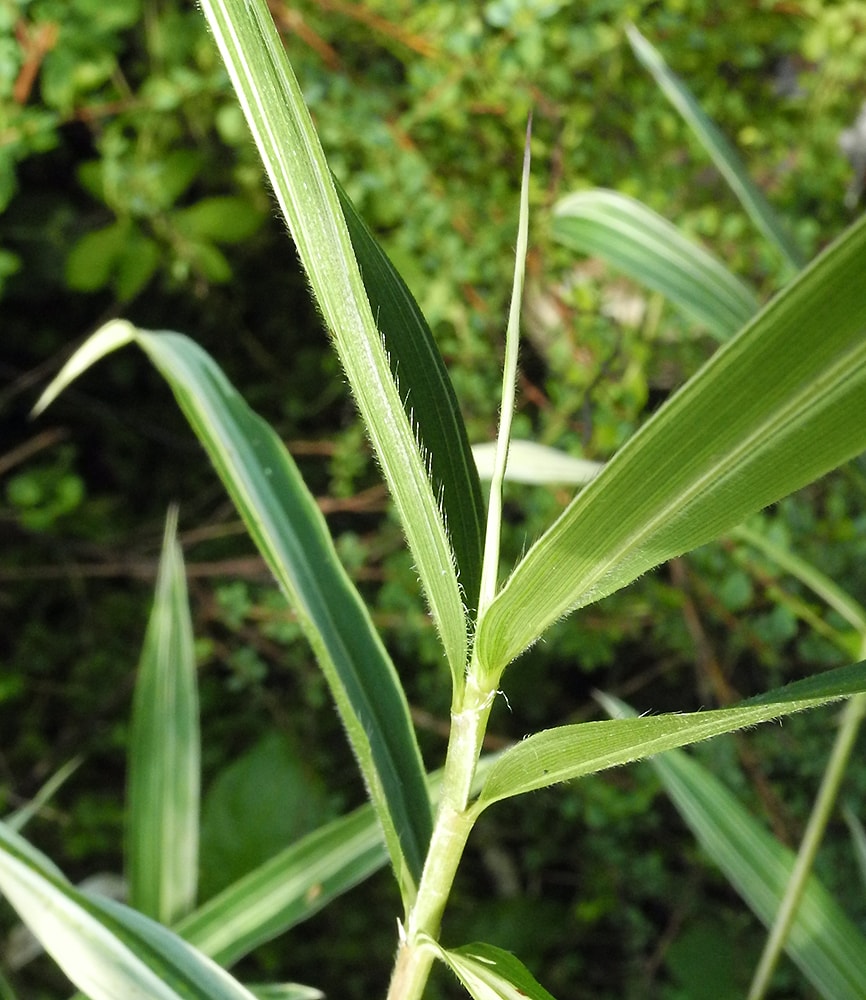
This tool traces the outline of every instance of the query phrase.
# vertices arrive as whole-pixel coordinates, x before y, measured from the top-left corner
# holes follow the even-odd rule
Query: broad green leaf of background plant
[[[727,339],[749,321],[759,308],[757,297],[714,256],[686,237],[674,226],[643,204],[625,195],[612,191],[596,189],[574,193],[563,198],[554,206],[552,235],[563,245],[584,254],[600,257],[633,279],[663,295],[720,340]]]
[[[176,539],[177,509],[172,507],[167,520],[154,601],[140,662],[133,705],[128,765],[127,863],[130,905],[161,923],[170,924],[193,909],[197,887],[200,795],[200,744],[195,652],[182,553]]]
[[[226,66],[344,368],[397,507],[451,669],[455,690],[462,688],[468,645],[467,627],[452,547],[436,493],[427,471],[428,461],[402,400],[426,393],[407,382],[412,366],[398,372],[399,388],[394,381],[382,336],[373,315],[333,180],[299,87],[264,0],[203,0],[202,7]],[[472,473],[464,459],[463,487]],[[419,334],[418,326],[408,326],[405,334]]]
[[[486,943],[474,943],[455,949],[443,949],[436,944],[435,949],[438,956],[455,974],[474,1000],[554,1000],[551,994],[540,985],[526,968],[512,953]]]
[[[92,362],[125,343],[136,342],[164,376],[232,498],[252,538],[291,603],[327,679],[381,823],[391,859],[407,899],[418,879],[429,842],[432,819],[421,759],[404,694],[395,671],[361,599],[339,561],[323,517],[285,447],[269,425],[249,409],[211,358],[188,338],[174,333],[149,334],[123,321],[112,321],[87,340],[46,390],[37,405],[39,411]]]
[[[0,890],[73,983],[92,1000],[230,1000],[252,1000],[252,994],[211,961],[161,925],[118,903],[77,891],[48,860],[4,824],[0,823]]]
[[[677,750],[650,760],[683,819],[711,858],[764,925],[770,927],[782,902],[795,862],[795,854],[781,844],[724,787],[710,771]],[[786,952],[821,995],[829,1000],[859,1000],[863,995],[863,985],[866,974],[866,939],[843,913],[833,898],[813,875],[807,883],[786,941]],[[615,699],[600,697],[609,712],[619,714],[630,710]]]
[[[800,270],[806,263],[805,257],[760,190],[753,182],[738,153],[714,123],[705,113],[681,79],[671,71],[658,51],[633,25],[626,28],[631,47],[640,61],[655,79],[663,93],[689,126],[739,200],[757,228],[776,249],[793,271]]]
[[[620,589],[655,565],[719,536],[751,514],[833,469],[866,447],[866,225],[864,218],[848,230],[730,341],[639,430],[531,548],[480,621],[476,642],[477,656],[494,677],[561,616]]]
[[[702,712],[607,720],[560,727],[529,736],[503,753],[492,767],[479,795],[475,808],[480,811],[497,801],[635,761],[719,735],[764,722],[866,691],[866,665],[866,661],[805,679],[747,701],[736,707]]]

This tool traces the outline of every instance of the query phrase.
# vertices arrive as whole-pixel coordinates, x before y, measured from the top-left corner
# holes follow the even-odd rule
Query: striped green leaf
[[[795,865],[796,855],[777,841],[709,771],[680,751],[657,757],[651,761],[673,803],[712,861],[717,864],[742,898],[764,925],[770,928],[782,902]],[[808,880],[785,942],[785,951],[819,993],[828,1000],[861,1000],[866,979],[866,939],[814,876]],[[610,699],[610,710],[624,711],[624,706]]]
[[[197,948],[222,964],[230,965],[262,943],[270,940],[313,915],[335,898],[367,878],[387,862],[387,855],[375,814],[370,806],[364,806],[304,837],[208,901],[176,925],[174,930]]]
[[[651,567],[719,536],[749,515],[824,474],[866,449],[866,289],[866,218],[854,225],[717,353],[614,457],[528,552],[479,623],[475,652],[491,672],[501,670],[560,617],[620,589]]]
[[[335,181],[336,186],[371,307],[384,341],[393,376],[400,388],[404,408],[417,431],[424,452],[428,458],[435,492],[441,499],[443,512],[456,559],[464,600],[470,609],[477,609],[485,516],[479,478],[471,454],[465,427],[451,380],[428,325],[409,289],[359,215],[342,187]]]
[[[455,689],[462,688],[468,648],[467,626],[453,551],[435,489],[427,470],[428,459],[417,440],[416,430],[403,405],[404,398],[425,392],[405,381],[414,370],[411,365],[398,372],[400,387],[395,383],[380,330],[373,315],[335,186],[299,87],[264,0],[203,0],[202,7],[230,76],[346,374],[396,504],[450,666]],[[472,476],[463,458],[464,473]],[[407,335],[418,332],[410,326]]]
[[[484,943],[474,943],[455,949],[443,949],[436,947],[437,955],[455,974],[474,1000],[554,1000],[551,994],[540,985],[528,970],[513,954],[495,946]]]
[[[167,520],[154,603],[141,656],[133,706],[128,763],[128,802],[126,855],[130,905],[161,923],[170,924],[190,911],[195,903],[198,866],[198,832],[200,797],[200,736],[194,643],[182,554],[176,539],[177,509],[172,507]]]
[[[350,889],[387,863],[387,855],[375,814],[368,804],[306,836],[207,902],[177,925],[176,931],[203,952],[223,964],[230,965],[259,945],[274,938],[311,916],[333,899]],[[479,760],[472,788],[476,795],[496,759],[495,755],[486,755]],[[439,798],[443,772],[437,771],[427,776],[429,793],[434,804]]]
[[[567,195],[554,206],[553,236],[560,243],[580,253],[599,257],[640,283],[660,293],[719,339],[727,339],[749,321],[759,308],[758,297],[714,256],[687,238],[674,226],[639,201],[613,191],[595,189]]]
[[[75,986],[92,1000],[228,1000],[252,1000],[252,994],[211,961],[167,929],[135,911],[107,899],[89,896],[73,887],[50,862],[4,824],[0,823],[0,890]]]
[[[638,59],[653,76],[663,93],[689,126],[704,149],[709,155],[759,230],[793,270],[798,270],[806,264],[805,257],[760,190],[753,182],[738,153],[714,123],[703,111],[682,80],[671,71],[658,51],[633,25],[627,28],[629,42]]]
[[[419,877],[430,836],[432,819],[421,760],[404,694],[393,666],[373,626],[363,602],[338,560],[326,523],[286,449],[274,431],[247,406],[209,356],[186,337],[173,333],[151,334],[122,321],[113,321],[89,338],[58,375],[38,403],[40,410],[91,362],[124,343],[137,342],[165,378],[233,500],[252,537],[295,610],[328,681],[384,831],[390,857],[408,899]]]
[[[476,807],[478,812],[497,801],[656,755],[663,752],[828,703],[866,690],[866,665],[864,661],[797,682],[734,707],[703,712],[608,720],[561,727],[532,735],[503,753],[493,766],[481,790]]]

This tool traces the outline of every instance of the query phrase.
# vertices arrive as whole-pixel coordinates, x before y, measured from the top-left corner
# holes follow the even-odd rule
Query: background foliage
[[[31,833],[71,876],[118,871],[129,702],[167,503],[178,499],[199,643],[205,782],[202,891],[209,893],[304,830],[364,798],[322,681],[291,617],[240,534],[218,484],[158,380],[134,353],[106,362],[98,395],[82,380],[39,425],[25,420],[37,388],[84,333],[118,310],[143,327],[185,329],[213,353],[248,400],[281,431],[320,496],[347,566],[369,597],[414,703],[428,767],[440,761],[448,699],[414,576],[377,475],[216,54],[196,8],[174,0],[0,0],[0,280],[2,284],[0,566],[0,811],[12,810],[76,752],[86,759]],[[852,170],[837,146],[862,104],[866,3],[645,3],[496,0],[488,3],[312,0],[273,7],[333,169],[414,290],[449,364],[474,440],[491,438],[515,228],[521,143],[527,112],[534,109],[531,249],[517,434],[603,461],[713,347],[673,312],[593,261],[576,261],[549,239],[549,206],[569,190],[605,185],[638,197],[706,243],[768,295],[785,275],[680,120],[630,53],[623,27],[637,22],[744,155],[750,170],[810,256],[842,230],[857,209],[844,204]],[[531,812],[507,803],[482,820],[448,917],[446,936],[514,947],[560,996],[698,998],[703,983],[739,996],[760,943],[753,920],[683,830],[648,769],[635,768],[535,795]],[[732,544],[704,548],[557,628],[507,680],[491,743],[596,713],[589,692],[601,686],[646,709],[711,707],[842,660],[801,607],[810,597]],[[357,998],[380,993],[391,962],[393,891],[385,878],[373,880],[250,960],[263,974],[314,982],[331,994]],[[795,844],[829,745],[832,714],[825,712],[698,752],[787,842]],[[777,533],[861,600],[865,593],[866,466],[859,462],[766,513]],[[571,494],[563,490],[510,486],[507,547],[515,558]],[[862,926],[866,912],[841,819],[818,871]],[[65,987],[51,965],[37,960],[13,971],[23,996],[60,996]],[[247,788],[271,801],[290,774],[298,796],[265,823],[252,817]],[[849,804],[863,816],[865,776],[851,772]],[[13,938],[7,968],[21,955]],[[454,995],[443,975],[438,995]]]

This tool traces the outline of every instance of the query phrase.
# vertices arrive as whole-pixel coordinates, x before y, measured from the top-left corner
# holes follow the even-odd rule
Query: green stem
[[[866,694],[853,697],[845,708],[841,725],[793,868],[778,913],[754,976],[747,1000],[760,1000],[764,997],[794,919],[837,796],[840,785],[857,736],[860,724],[866,712]]]
[[[401,939],[386,1000],[421,1000],[434,957],[429,939],[438,940],[442,915],[475,818],[470,806],[473,779],[495,692],[482,690],[473,684],[470,672],[461,707],[452,712],[452,722],[439,806],[428,853],[415,901],[407,916],[406,925],[401,930]]]

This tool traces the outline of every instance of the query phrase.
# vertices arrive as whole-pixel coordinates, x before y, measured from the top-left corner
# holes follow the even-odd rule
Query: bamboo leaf
[[[270,940],[313,915],[335,898],[367,878],[386,863],[387,855],[375,814],[371,806],[364,806],[304,837],[208,901],[176,925],[174,930],[197,948],[222,964],[231,965],[259,945]]]
[[[715,538],[751,514],[836,467],[866,448],[866,285],[866,222],[865,218],[849,229],[743,330],[717,352],[695,377],[657,412],[569,506],[520,563],[479,624],[475,650],[490,670],[501,670],[559,617],[625,586],[650,567]]]
[[[764,925],[770,928],[782,901],[796,861],[794,853],[777,841],[708,770],[682,752],[677,751],[654,758],[651,762],[679,812],[709,856]],[[822,996],[836,1000],[858,1000],[862,997],[866,963],[866,939],[850,921],[814,875],[808,880],[784,947],[789,956]],[[627,708],[615,699],[606,698],[607,710],[622,714]]]
[[[252,994],[216,965],[162,926],[128,908],[107,899],[89,896],[73,888],[49,861],[5,825],[0,822],[0,890],[73,983],[92,1000],[215,1000],[252,1000]]]
[[[864,661],[797,682],[734,707],[704,712],[609,720],[560,727],[530,736],[503,753],[491,769],[478,798],[476,808],[479,812],[496,801],[653,756],[659,753],[825,704],[866,690],[866,665]]]
[[[528,970],[512,953],[485,943],[475,943],[458,948],[446,950],[436,946],[437,956],[451,968],[474,1000],[554,1000],[551,994],[538,983]]]
[[[454,552],[465,602],[470,609],[476,609],[479,590],[485,516],[479,478],[472,458],[465,427],[451,380],[426,320],[407,286],[359,215],[344,190],[335,179],[335,184],[371,307],[384,341],[393,376],[401,388],[404,408],[417,430],[422,448],[429,459],[434,490],[441,499],[443,512]]]
[[[810,589],[862,636],[866,636],[866,609],[861,604],[813,565],[789,549],[774,541],[767,535],[751,527],[740,525],[730,533],[732,537],[758,550],[784,571],[792,575]]]
[[[62,766],[48,779],[31,800],[7,816],[4,821],[9,828],[19,833],[29,821],[48,803],[55,793],[78,768],[83,761],[83,757],[75,757]]]
[[[404,408],[402,399],[420,390],[408,384],[395,385],[382,337],[372,313],[336,189],[300,90],[264,0],[203,0],[202,7],[226,66],[344,368],[397,507],[451,670],[455,689],[462,689],[468,649],[467,627],[452,549],[434,488],[427,471],[428,460],[418,444],[415,430]]]
[[[186,337],[173,333],[151,334],[122,321],[113,321],[94,334],[82,347],[91,361],[120,343],[136,340],[165,378],[231,496],[254,541],[292,605],[328,681],[384,831],[389,853],[405,895],[410,896],[420,873],[429,840],[432,821],[421,758],[399,679],[362,601],[340,563],[324,520],[285,447],[267,423],[250,410],[209,356]],[[42,410],[68,383],[68,373],[81,371],[76,353],[45,392],[37,405]]]
[[[337,896],[349,890],[385,864],[387,855],[373,809],[366,805],[306,836],[207,902],[177,925],[176,931],[206,954],[223,964],[230,965],[259,945],[270,940],[311,916]],[[496,758],[487,754],[478,761],[472,792],[477,793]],[[427,783],[432,802],[438,801],[441,789],[442,771],[427,776]]]
[[[161,923],[170,924],[191,910],[197,896],[200,747],[195,651],[182,554],[176,539],[177,509],[171,508],[167,521],[154,603],[142,652],[133,706],[129,755],[127,854],[130,905]]]
[[[553,237],[560,243],[581,253],[599,257],[640,283],[662,294],[719,339],[727,339],[749,321],[759,308],[758,297],[714,256],[682,234],[678,229],[642,203],[614,191],[596,189],[574,193],[563,198],[554,206]]]
[[[627,26],[628,40],[636,56],[653,77],[666,97],[686,122],[727,182],[759,230],[793,270],[798,270],[806,264],[805,257],[760,190],[752,181],[738,153],[718,128],[705,113],[681,79],[671,71],[658,51],[634,26]]]

